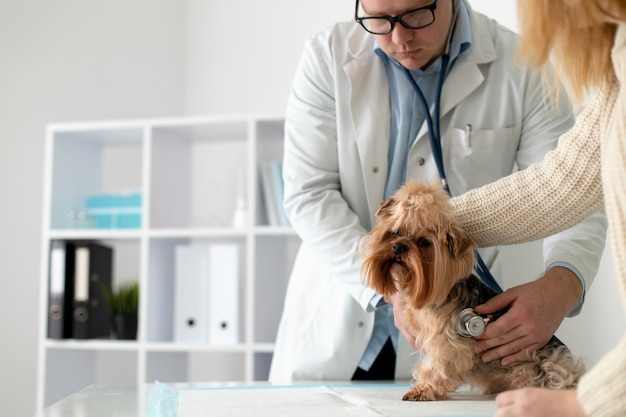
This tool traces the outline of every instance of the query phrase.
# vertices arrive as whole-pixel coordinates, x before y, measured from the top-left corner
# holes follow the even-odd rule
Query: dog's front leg
[[[450,398],[448,394],[455,391],[463,382],[462,378],[444,373],[445,369],[440,368],[441,364],[439,361],[432,361],[427,359],[428,355],[419,366],[415,368],[413,375],[416,382],[414,386],[403,396],[403,401],[430,401],[445,400]]]

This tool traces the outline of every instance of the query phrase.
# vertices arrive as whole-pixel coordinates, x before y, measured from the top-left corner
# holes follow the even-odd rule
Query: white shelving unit
[[[242,117],[234,116],[56,124],[48,127],[46,141],[45,181],[42,240],[38,383],[38,407],[42,408],[89,384],[108,383],[231,381],[250,382],[267,378],[288,278],[300,241],[289,227],[269,226],[258,168],[263,161],[283,158],[283,119],[275,117]],[[140,287],[139,329],[136,341],[47,339],[50,244],[55,240],[83,240],[97,241],[112,247],[114,252],[113,285],[139,279]],[[174,280],[174,256],[176,244],[235,243],[240,247],[241,328],[242,342],[234,345],[179,344],[173,338]],[[81,212],[87,195],[111,190],[133,190],[142,192],[141,225],[134,229],[97,229],[90,224],[68,219],[68,214]],[[242,198],[245,203],[244,224],[233,227],[234,205]]]

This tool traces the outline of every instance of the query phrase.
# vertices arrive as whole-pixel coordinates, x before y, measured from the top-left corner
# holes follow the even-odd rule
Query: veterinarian
[[[520,0],[519,5],[522,36],[522,56],[534,66],[544,67],[553,56],[579,99],[584,93],[596,91],[597,95],[579,116],[573,129],[562,136],[556,151],[547,155],[543,162],[517,174],[453,200],[458,219],[479,245],[511,244],[539,239],[575,224],[602,207],[606,208],[621,300],[626,309],[626,3],[622,0]],[[623,329],[615,329],[623,334],[621,341],[583,377],[576,391],[557,391],[526,389],[502,393],[495,400],[499,408],[495,417],[626,417],[626,336]]]
[[[437,135],[443,146],[443,160],[452,194],[458,195],[511,174],[516,165],[523,170],[557,145],[557,138],[573,125],[574,116],[564,94],[555,106],[549,107],[540,74],[515,65],[518,37],[492,20],[473,11],[466,0],[362,0],[356,2],[355,21],[339,23],[311,38],[307,43],[294,79],[286,113],[284,171],[286,212],[302,243],[290,278],[270,372],[270,381],[315,380],[409,380],[419,356],[394,325],[393,308],[362,283],[360,243],[375,223],[376,208],[409,177],[430,181],[439,177],[430,147],[430,135]],[[577,315],[597,269],[605,241],[606,217],[600,212],[579,225],[544,241],[545,276],[528,276],[529,283],[506,291],[511,310],[497,321],[514,329],[514,339],[495,344],[483,352],[483,359],[512,363],[523,348],[536,349],[545,343],[567,315]],[[501,280],[498,248],[484,249],[481,254],[495,276]],[[410,83],[406,70],[417,84],[417,89]],[[510,334],[492,335],[495,341]]]

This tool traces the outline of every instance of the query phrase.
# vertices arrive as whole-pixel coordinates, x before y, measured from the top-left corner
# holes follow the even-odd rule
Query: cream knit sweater
[[[488,246],[525,242],[539,239],[569,228],[605,205],[610,230],[621,301],[626,311],[626,22],[618,28],[612,53],[613,64],[617,78],[614,83],[606,88],[579,116],[573,129],[561,137],[557,149],[546,155],[544,161],[506,178],[452,199],[457,219],[479,246]],[[617,346],[582,378],[577,395],[587,414],[592,417],[626,417],[626,334]],[[616,328],[615,332],[625,332]]]

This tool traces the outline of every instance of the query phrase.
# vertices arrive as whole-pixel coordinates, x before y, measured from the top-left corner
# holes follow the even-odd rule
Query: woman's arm
[[[577,119],[575,126],[561,137],[557,149],[546,154],[543,161],[495,182],[470,191],[451,200],[457,220],[474,241],[481,247],[520,243],[540,239],[562,231],[576,224],[603,207],[603,197],[600,167],[601,147],[600,132],[605,131],[608,118],[617,93],[617,85],[611,85],[596,98]]]

